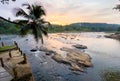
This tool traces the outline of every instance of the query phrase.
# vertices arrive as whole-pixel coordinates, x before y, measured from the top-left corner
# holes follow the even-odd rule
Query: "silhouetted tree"
[[[21,29],[20,31],[22,35],[25,35],[29,33],[30,30],[34,36],[34,37],[38,43],[38,41],[40,37],[42,44],[43,42],[43,38],[42,34],[45,34],[43,35],[47,36],[47,29],[49,25],[50,27],[50,23],[44,20],[42,17],[46,15],[46,14],[43,8],[41,7],[43,6],[38,5],[34,5],[24,4],[21,6],[26,6],[26,9],[28,9],[28,13],[27,13],[21,8],[15,8],[16,14],[15,13],[16,17],[19,17],[20,16],[24,18],[24,20],[18,19],[20,20],[16,20],[13,22],[8,20],[2,17],[0,17],[2,19],[8,22],[19,25]]]

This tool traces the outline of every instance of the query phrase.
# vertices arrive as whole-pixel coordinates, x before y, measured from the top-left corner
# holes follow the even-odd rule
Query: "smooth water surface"
[[[47,42],[47,41],[52,40],[51,45],[52,43],[55,47],[57,51],[59,47],[60,48],[62,48],[62,46],[65,46],[61,44],[69,45],[80,44],[85,45],[89,48],[88,49],[84,51],[90,55],[92,59],[93,67],[87,68],[86,69],[84,73],[80,72],[77,72],[80,74],[77,74],[68,69],[70,67],[63,64],[60,64],[54,61],[50,56],[46,56],[44,52],[32,53],[29,50],[36,47],[37,46],[41,47],[41,43],[39,42],[40,43],[36,45],[36,43],[31,34],[23,38],[21,37],[17,37],[11,40],[14,41],[16,40],[19,44],[20,48],[26,53],[30,63],[32,71],[36,81],[103,81],[102,76],[101,76],[103,72],[110,69],[113,70],[120,70],[120,41],[113,39],[106,38],[104,37],[105,33],[89,32],[87,32],[83,33],[64,33],[71,36],[72,35],[76,36],[75,37],[74,39],[70,39],[69,37],[66,39],[62,38],[58,36],[55,36],[55,34],[51,34],[50,33],[49,38],[45,38],[45,45],[49,45]],[[29,40],[26,40],[27,39]],[[59,43],[60,42],[62,43]]]

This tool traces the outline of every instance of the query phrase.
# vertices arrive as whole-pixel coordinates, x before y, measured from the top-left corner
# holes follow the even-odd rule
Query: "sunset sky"
[[[115,23],[120,24],[120,12],[116,10],[113,10],[113,7],[115,7],[115,5],[119,3],[119,0],[17,0],[17,2],[13,3],[14,2],[10,2],[13,4],[5,5],[0,4],[0,16],[7,18],[10,17],[13,21],[15,18],[13,14],[13,8],[16,7],[20,6],[22,3],[27,2],[33,4],[31,3],[41,4],[44,8],[47,14],[48,15],[44,18],[48,21],[49,21],[54,24],[58,24],[63,25],[79,22],[92,22],[92,23],[96,22]]]

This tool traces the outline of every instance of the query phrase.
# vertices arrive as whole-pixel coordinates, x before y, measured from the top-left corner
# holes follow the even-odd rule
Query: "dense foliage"
[[[0,34],[19,34],[19,30],[16,26],[15,28],[15,25],[5,21],[1,19],[0,20]]]
[[[104,31],[102,32],[106,31],[104,32],[109,31],[116,31],[120,32],[120,25],[115,24],[111,24],[99,23],[74,23],[74,24],[62,26],[63,25],[51,25],[53,26],[49,28],[49,33],[64,32],[75,32],[88,31],[97,32],[95,31],[99,32]],[[12,24],[4,21],[2,20],[0,20],[0,34],[19,34],[19,29]]]
[[[100,23],[73,23],[75,24],[65,25],[66,26],[58,25],[52,25],[52,29],[49,29],[49,32],[77,32],[86,31],[97,32],[101,32],[104,31],[102,32],[111,31],[117,31],[120,26],[120,25],[116,24],[112,24]]]

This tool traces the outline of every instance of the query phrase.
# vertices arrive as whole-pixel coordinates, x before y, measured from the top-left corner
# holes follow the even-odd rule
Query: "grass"
[[[0,47],[0,52],[2,52],[10,50],[16,48],[16,46],[14,45],[10,46],[6,46]]]
[[[111,70],[103,72],[102,76],[103,80],[104,81],[120,81],[120,71],[109,71]]]

